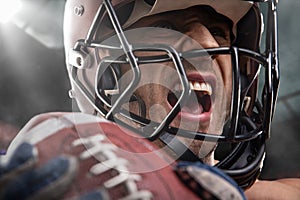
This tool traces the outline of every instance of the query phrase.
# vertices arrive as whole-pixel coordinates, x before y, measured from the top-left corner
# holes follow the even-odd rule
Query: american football
[[[145,199],[200,199],[179,180],[172,166],[175,162],[170,157],[147,140],[127,130],[116,125],[93,116],[77,113],[73,114],[53,114],[43,115],[35,118],[24,127],[16,138],[8,151],[8,158],[18,157],[18,152],[22,152],[22,158],[16,159],[25,161],[18,168],[25,168],[30,165],[34,168],[38,169],[36,173],[31,175],[25,174],[21,179],[28,179],[27,183],[34,184],[35,174],[50,174],[49,177],[45,176],[45,182],[36,186],[33,197],[29,193],[25,185],[15,182],[9,182],[9,177],[6,177],[6,184],[10,184],[9,193],[16,195],[15,197],[23,197],[27,195],[33,198],[72,199]]]

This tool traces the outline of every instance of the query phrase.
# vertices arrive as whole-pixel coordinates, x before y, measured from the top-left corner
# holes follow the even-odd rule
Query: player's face
[[[229,56],[224,55],[212,56],[207,55],[202,57],[186,58],[182,60],[192,93],[190,99],[183,105],[181,105],[181,110],[171,124],[172,126],[193,131],[197,131],[216,134],[221,134],[227,116],[228,116],[231,92],[231,61]],[[230,20],[205,7],[193,7],[184,10],[169,12],[143,18],[132,26],[131,25],[130,30],[136,29],[136,34],[129,34],[129,40],[133,43],[139,43],[158,44],[167,44],[171,46],[179,52],[184,52],[189,50],[227,46],[231,45],[231,31],[232,29]],[[173,62],[164,62],[160,63],[156,63],[140,65],[141,75],[141,81],[134,94],[144,101],[146,108],[146,118],[159,122],[167,115],[174,106],[180,96],[182,89],[178,73]],[[202,145],[200,141],[187,140],[180,138],[186,141],[196,154],[202,157],[212,151],[214,144],[208,145]],[[138,103],[131,103],[128,107],[129,111],[137,114],[141,113]],[[147,56],[164,54],[160,52],[144,52],[134,52],[138,56]],[[125,77],[131,77],[130,66],[123,66],[122,71]],[[149,29],[144,27],[158,27]],[[122,84],[127,86],[129,82]],[[128,79],[124,78],[124,83]]]

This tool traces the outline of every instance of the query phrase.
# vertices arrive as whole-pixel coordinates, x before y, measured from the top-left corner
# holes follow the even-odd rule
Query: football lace
[[[121,184],[125,185],[128,191],[128,195],[120,199],[122,200],[143,199],[143,200],[152,199],[153,197],[152,193],[147,190],[139,190],[137,186],[136,182],[142,180],[142,177],[139,175],[130,173],[127,167],[129,163],[126,159],[117,156],[115,153],[118,147],[110,143],[104,142],[107,138],[103,135],[98,134],[93,136],[82,138],[77,139],[73,141],[72,145],[75,147],[81,145],[85,146],[86,150],[79,155],[79,160],[85,160],[93,157],[100,162],[91,167],[89,171],[92,174],[96,176],[106,172],[112,169],[116,170],[118,172],[117,175],[108,180],[103,183],[103,186],[108,189],[115,187]]]

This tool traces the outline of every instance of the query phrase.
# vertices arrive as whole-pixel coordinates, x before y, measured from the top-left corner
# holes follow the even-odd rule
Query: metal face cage
[[[117,122],[143,135],[151,140],[158,138],[161,134],[180,134],[185,137],[203,140],[223,142],[238,142],[251,140],[261,135],[265,138],[269,138],[270,124],[274,110],[277,95],[279,79],[279,73],[277,51],[277,22],[276,1],[256,1],[267,3],[268,7],[266,35],[268,36],[265,41],[266,51],[262,53],[247,49],[234,46],[194,50],[186,52],[178,52],[173,48],[167,45],[157,44],[134,45],[129,43],[125,35],[114,8],[109,0],[104,0],[102,4],[99,8],[86,38],[78,40],[73,51],[78,52],[82,51],[86,48],[101,48],[112,49],[124,52],[125,58],[115,60],[103,59],[99,65],[97,71],[98,77],[103,76],[104,72],[113,64],[125,63],[130,65],[134,77],[123,93],[118,96],[116,100],[112,104],[106,96],[96,91],[98,97],[102,103],[95,105],[94,94],[91,94],[77,78],[77,70],[84,67],[76,65],[72,67],[72,81],[85,96],[94,107],[96,111],[109,120],[116,121],[114,115],[117,113],[122,115],[146,128],[142,128],[138,130],[121,121]],[[229,126],[228,135],[217,135],[198,132],[184,131],[179,132],[173,127],[168,126],[180,110],[180,106],[186,102],[190,95],[190,90],[188,82],[182,62],[182,57],[190,57],[203,56],[207,54],[212,55],[226,54],[231,55],[233,81],[230,117],[231,121]],[[174,63],[183,89],[178,101],[171,111],[161,123],[153,123],[149,126],[149,121],[131,113],[130,115],[122,110],[121,106],[124,102],[124,99],[130,99],[132,92],[140,80],[140,75],[139,65],[146,63],[156,63],[170,61]],[[265,69],[265,80],[264,93],[258,111],[259,116],[264,123],[259,127],[254,128],[245,134],[237,134],[239,123],[248,123],[248,127],[256,127],[246,117],[241,115],[243,111],[242,101],[245,95],[242,88],[239,59],[242,55],[258,63],[259,67]],[[105,13],[107,13],[120,42],[120,46],[114,46],[102,45],[93,40],[95,34],[97,30],[98,24]],[[136,51],[157,51],[164,52],[164,56],[152,56],[140,58],[133,53]],[[259,76],[256,73],[255,77]],[[109,108],[108,111],[105,106]]]

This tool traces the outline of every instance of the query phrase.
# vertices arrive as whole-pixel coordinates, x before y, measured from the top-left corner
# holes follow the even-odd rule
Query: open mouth
[[[197,77],[188,77],[190,88],[192,92],[192,93],[189,98],[185,104],[181,109],[179,115],[184,118],[191,120],[195,120],[204,122],[205,121],[209,121],[212,107],[212,103],[213,87],[211,83],[204,81],[202,77],[201,78]],[[182,92],[182,87],[180,83],[176,84],[173,90],[169,91],[167,99],[168,103],[173,108],[178,101],[178,99]]]

